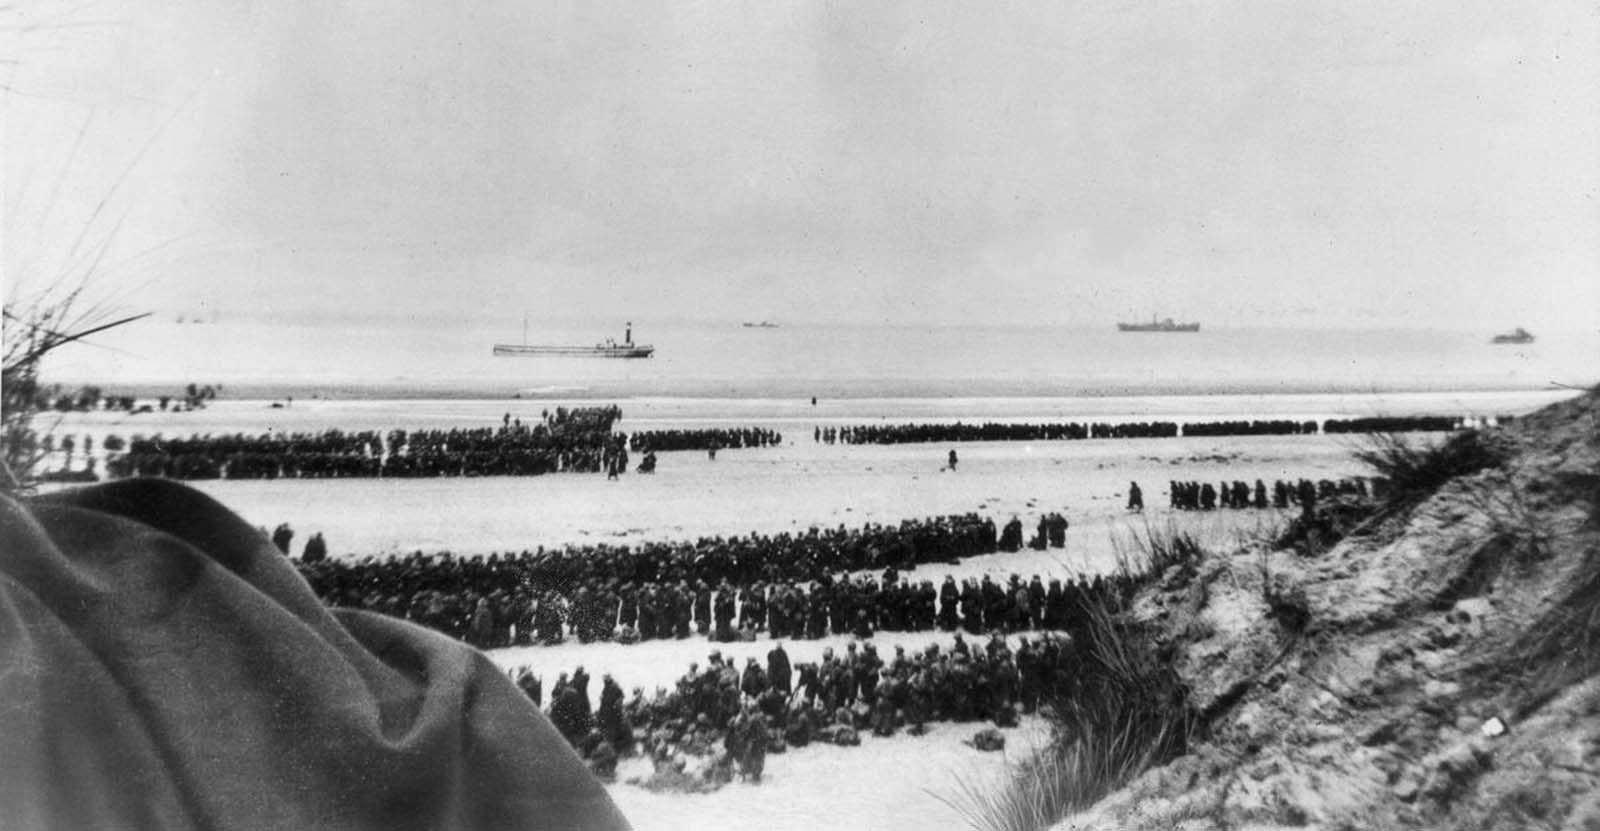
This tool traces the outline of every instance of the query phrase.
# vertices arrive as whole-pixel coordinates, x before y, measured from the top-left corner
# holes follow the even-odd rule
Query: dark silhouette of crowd
[[[627,467],[626,435],[611,432],[621,413],[616,406],[545,411],[537,423],[525,424],[507,414],[501,427],[445,430],[325,431],[314,433],[272,433],[250,436],[241,434],[176,438],[133,436],[125,453],[109,457],[106,468],[113,477],[139,475],[186,479],[238,479],[388,477],[402,478],[507,475],[537,475],[560,472],[619,472]]]
[[[739,776],[760,783],[767,755],[817,743],[857,747],[864,733],[886,738],[901,732],[920,736],[932,722],[987,722],[999,727],[1015,727],[1021,716],[1085,693],[1094,658],[1083,651],[1089,625],[1086,618],[1069,622],[1061,631],[1020,637],[1014,647],[999,632],[969,642],[958,632],[952,642],[910,650],[897,645],[892,655],[880,655],[872,641],[849,641],[841,654],[828,646],[820,661],[793,663],[781,642],[776,642],[763,662],[751,656],[742,668],[713,650],[703,666],[696,662],[669,688],[659,688],[650,696],[639,686],[628,696],[611,676],[604,676],[598,709],[588,695],[590,677],[581,666],[555,680],[548,708],[552,722],[602,779],[613,780],[619,758],[640,754],[653,760],[655,775],[640,784],[690,790],[710,790]],[[511,674],[536,705],[545,706],[541,680],[524,666]],[[686,763],[698,759],[707,763],[690,775]],[[1093,602],[1114,605],[1116,598],[1100,597]]]
[[[40,412],[53,410],[60,413],[105,411],[133,414],[153,413],[157,408],[149,403],[142,403],[137,396],[108,394],[99,385],[84,385],[70,391],[58,384],[45,386],[25,381],[20,398],[28,400],[32,410]],[[218,387],[210,385],[199,387],[193,383],[189,383],[183,396],[162,395],[157,398],[161,412],[203,409],[209,401],[215,400]]]
[[[514,582],[482,592],[430,588],[409,594],[374,588],[364,596],[321,595],[332,605],[361,608],[404,618],[483,648],[560,643],[572,637],[581,642],[614,641],[625,644],[703,636],[716,641],[754,640],[764,637],[804,640],[844,634],[868,639],[878,632],[954,631],[1013,632],[1059,628],[1068,624],[1086,596],[1104,589],[1098,584],[1035,577],[1026,582],[1014,574],[1003,584],[986,575],[957,582],[949,577],[937,588],[931,580],[913,581],[888,568],[881,576],[834,577],[826,574],[804,581],[760,581],[748,585],[693,583],[583,585],[569,593],[548,589],[526,588]],[[302,571],[312,578],[327,571],[315,567],[325,555],[325,548],[316,561],[302,563]],[[427,563],[435,575],[443,563]]]
[[[1226,421],[1185,423],[1180,435],[1193,437],[1248,436],[1269,435],[1313,435],[1318,433],[1318,424],[1315,420],[1305,421],[1281,420],[1230,420]]]
[[[752,428],[644,431],[634,432],[628,439],[628,448],[635,452],[729,449],[777,446],[782,443],[782,434],[772,429]]]
[[[1323,426],[1323,432],[1331,434],[1364,433],[1385,433],[1427,431],[1450,431],[1464,428],[1463,419],[1443,416],[1418,416],[1414,417],[1373,417],[1350,419],[1328,419]],[[1496,421],[1503,424],[1515,419],[1509,416],[1499,416]]]
[[[630,452],[646,454],[637,472],[653,472],[658,451],[705,450],[713,460],[718,449],[779,446],[782,433],[762,428],[612,432],[622,412],[613,406],[545,411],[538,421],[526,424],[507,413],[500,427],[439,430],[343,431],[188,436],[183,438],[108,435],[104,446],[109,477],[156,476],[185,480],[307,478],[411,478],[540,475],[561,472],[603,472],[614,478],[628,469]],[[868,444],[1261,435],[1455,430],[1466,423],[1457,417],[1418,416],[1305,421],[1269,420],[1203,422],[896,424],[815,427],[813,441],[829,444]],[[215,394],[204,389],[191,393],[200,402]],[[95,471],[67,471],[62,470],[90,481]],[[955,470],[953,449],[949,469]]]
[[[1314,482],[1303,478],[1295,481],[1275,480],[1269,491],[1262,479],[1256,479],[1253,485],[1238,480],[1218,482],[1214,487],[1210,482],[1186,481],[1169,481],[1169,493],[1171,508],[1189,510],[1290,508],[1294,506],[1308,511],[1319,500],[1328,500],[1340,495],[1368,496],[1384,487],[1382,479],[1357,478],[1323,479]]]
[[[340,595],[365,581],[398,582],[414,589],[414,580],[446,580],[445,590],[488,590],[514,579],[530,585],[561,589],[612,581],[642,584],[693,582],[749,584],[758,580],[809,579],[824,573],[895,568],[907,570],[923,563],[950,562],[996,550],[996,532],[992,521],[971,513],[904,521],[895,525],[872,523],[851,530],[845,527],[741,536],[706,536],[693,541],[645,542],[633,546],[603,544],[559,547],[477,557],[455,557],[447,553],[332,561],[324,567],[327,573],[311,575],[313,585]]]
[[[814,442],[826,444],[889,444],[951,442],[1064,440],[1072,439],[1166,437],[1178,435],[1178,424],[1168,422],[1090,423],[995,423],[968,424],[956,422],[945,424],[895,424],[816,427],[813,432]]]
[[[1417,416],[1349,419],[1307,420],[1232,420],[1207,422],[1041,423],[991,423],[890,424],[816,427],[813,432],[814,442],[829,444],[883,444],[998,441],[1042,441],[1117,438],[1151,438],[1274,435],[1299,435],[1421,431],[1450,431],[1464,428],[1466,420],[1458,417]]]
[[[951,562],[997,550],[993,522],[971,514],[880,525],[741,537],[707,537],[693,542],[649,543],[638,546],[576,546],[486,557],[415,553],[402,557],[301,561],[300,569],[318,595],[331,605],[371,609],[406,618],[483,647],[558,642],[571,635],[585,641],[616,638],[627,642],[688,636],[692,632],[730,640],[764,631],[799,637],[877,629],[931,628],[933,586],[915,587],[897,575],[922,563]],[[883,582],[834,580],[832,574],[867,570],[883,572]]]

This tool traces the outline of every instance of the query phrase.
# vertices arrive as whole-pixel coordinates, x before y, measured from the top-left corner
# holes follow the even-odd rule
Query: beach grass
[[[1397,433],[1375,433],[1364,436],[1352,453],[1353,457],[1370,468],[1386,481],[1382,497],[1385,511],[1399,510],[1421,503],[1447,481],[1500,465],[1505,453],[1486,433],[1475,430],[1457,432],[1440,442],[1417,442]]]
[[[964,781],[947,801],[972,828],[982,831],[1038,831],[1120,789],[1144,771],[1183,754],[1200,728],[1200,718],[1187,704],[1187,692],[1145,628],[1120,616],[1116,597],[1099,597],[1085,604],[1084,619],[1074,638],[1078,670],[1074,683],[1052,691],[1043,710],[1053,729],[1049,743],[1015,764],[1005,782],[995,785]],[[1191,534],[1173,526],[1161,531],[1148,526],[1118,548],[1118,573],[1138,584],[1168,575],[1174,567],[1192,571],[1206,552]]]

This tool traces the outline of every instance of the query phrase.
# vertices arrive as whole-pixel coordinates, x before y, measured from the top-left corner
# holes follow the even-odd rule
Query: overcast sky
[[[98,287],[130,311],[467,319],[532,314],[598,318],[1108,325],[1113,319],[1158,313],[1220,325],[1417,325],[1591,329],[1600,324],[1600,12],[1593,2],[1037,2],[664,3],[524,0],[117,0],[27,4],[0,11],[17,63],[0,65],[4,85],[6,291],[98,262]]]

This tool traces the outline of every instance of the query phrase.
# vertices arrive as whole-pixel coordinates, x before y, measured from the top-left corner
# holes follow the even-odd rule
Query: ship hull
[[[551,346],[496,344],[493,348],[493,355],[499,357],[572,357],[624,359],[649,358],[653,354],[654,346],[640,345],[595,346],[590,347],[578,346]]]

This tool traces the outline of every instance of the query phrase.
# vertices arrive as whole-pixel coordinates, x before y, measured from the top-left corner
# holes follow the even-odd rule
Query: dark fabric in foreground
[[[600,785],[532,703],[481,653],[414,625],[365,612],[325,610],[286,560],[258,530],[196,490],[157,480],[133,480],[19,501],[0,496],[0,826],[8,828],[132,829],[612,829],[627,825]]]

